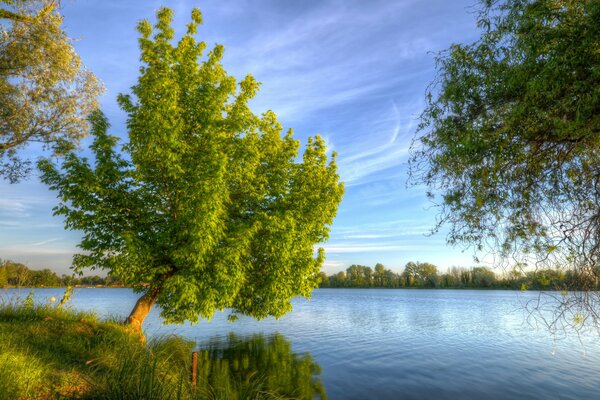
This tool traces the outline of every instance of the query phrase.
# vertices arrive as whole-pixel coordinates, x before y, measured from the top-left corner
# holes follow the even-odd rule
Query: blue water
[[[153,310],[144,326],[148,336],[174,333],[196,340],[200,346],[214,336],[225,337],[230,331],[243,336],[280,333],[290,341],[294,352],[309,353],[322,369],[322,377],[329,399],[600,399],[600,337],[594,332],[557,339],[542,325],[536,326],[527,322],[526,301],[538,295],[534,292],[435,290],[321,289],[315,291],[311,300],[295,299],[293,312],[278,320],[270,319],[259,321],[244,317],[233,323],[227,322],[227,313],[219,313],[211,320],[192,326],[162,325],[158,310]],[[130,289],[77,289],[73,297],[73,308],[93,310],[101,315],[125,318],[138,297]],[[60,298],[62,291],[58,289],[35,289],[36,298],[41,302],[52,296]],[[25,297],[28,291],[11,290],[4,295]]]

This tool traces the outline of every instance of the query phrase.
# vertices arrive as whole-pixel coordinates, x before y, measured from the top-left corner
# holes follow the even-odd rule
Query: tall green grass
[[[290,343],[280,336],[269,337],[257,336],[247,339],[229,336],[226,342],[213,341],[199,351],[198,384],[194,387],[191,383],[191,355],[196,343],[174,336],[151,339],[145,342],[116,321],[103,321],[93,314],[58,308],[52,305],[34,304],[30,298],[23,301],[0,302],[0,400],[35,399],[197,400],[300,399],[326,398],[319,376],[321,368],[307,355],[298,356],[292,353]]]

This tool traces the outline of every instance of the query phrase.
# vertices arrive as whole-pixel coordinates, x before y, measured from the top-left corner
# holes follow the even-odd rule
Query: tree
[[[375,266],[373,275],[374,279],[374,285],[378,287],[382,287],[384,286],[384,282],[385,274],[386,270],[384,265],[378,262]]]
[[[321,271],[319,274],[319,283],[318,283],[320,287],[328,287],[329,285],[329,278],[325,272]]]
[[[472,283],[474,287],[483,288],[489,288],[495,283],[496,279],[494,271],[486,267],[473,267],[471,272],[472,276]]]
[[[371,267],[353,264],[346,269],[346,279],[348,286],[361,287],[370,287],[372,283],[373,269],[372,271]]]
[[[59,277],[52,271],[46,268],[46,269],[35,271],[30,271],[30,276],[28,281],[28,285],[35,287],[54,287],[59,286],[60,282]]]
[[[435,287],[437,284],[437,268],[435,265],[425,262],[424,263],[411,261],[406,264],[403,274],[406,280],[407,286],[422,286]]]
[[[543,290],[547,289],[554,290],[563,290],[566,276],[564,271],[555,269],[546,269],[532,272],[528,274],[529,287],[533,289],[539,289]]]
[[[428,185],[430,197],[440,195],[438,228],[445,223],[449,225],[448,243],[472,245],[477,252],[488,248],[506,262],[523,262],[533,266],[561,267],[576,270],[582,281],[595,282],[600,272],[600,3],[591,0],[508,0],[501,3],[486,0],[478,21],[482,31],[480,39],[469,45],[455,45],[437,57],[438,77],[428,93],[428,104],[422,115],[419,133],[414,143],[410,162],[412,182]],[[584,290],[579,304],[593,312],[593,294]],[[560,318],[569,313],[557,312]]]
[[[25,286],[30,286],[30,282],[32,271],[27,268],[24,264],[13,262],[9,260],[0,260],[0,267],[5,271],[8,285],[13,286],[21,287]]]
[[[336,274],[334,279],[330,279],[330,283],[334,282],[334,287],[342,287],[347,286],[347,279],[345,271],[341,271]]]
[[[0,262],[0,288],[4,288],[4,287],[8,286],[8,272],[6,267]]]
[[[20,157],[18,151],[33,142],[39,142],[59,153],[64,152],[87,131],[87,114],[97,106],[97,97],[101,91],[101,86],[93,74],[85,70],[69,39],[61,28],[62,18],[58,11],[56,0],[0,0],[4,7],[0,9],[0,175],[14,183],[27,174],[30,162]]]
[[[402,280],[401,280],[399,275],[395,273],[391,270],[390,269],[386,269],[384,275],[384,286],[387,287],[398,287],[402,286]]]
[[[464,268],[455,266],[453,266],[448,269],[446,281],[447,286],[453,287],[457,287],[464,286],[463,277]]]
[[[60,202],[54,213],[65,216],[66,228],[80,230],[85,234],[79,246],[85,252],[75,256],[73,264],[76,271],[87,267],[106,269],[142,294],[128,318],[128,324],[139,331],[146,315],[156,302],[161,306],[161,315],[168,323],[195,322],[225,308],[255,317],[281,316],[291,309],[290,299],[298,295],[308,296],[319,283],[319,271],[324,259],[324,249],[319,249],[315,254],[314,245],[326,240],[343,193],[334,158],[328,162],[324,140],[319,137],[309,139],[301,161],[297,161],[299,142],[293,139],[291,130],[284,136],[274,113],[269,111],[259,117],[250,111],[248,104],[260,86],[249,74],[240,83],[237,91],[235,78],[227,75],[221,64],[224,47],[217,45],[201,63],[205,43],[196,41],[194,36],[201,21],[200,11],[195,9],[185,35],[173,46],[172,11],[164,7],[157,12],[158,21],[153,29],[148,20],[139,23],[142,68],[132,94],[119,96],[120,105],[127,112],[129,141],[123,148],[128,157],[121,156],[116,149],[117,138],[107,134],[108,122],[99,111],[91,117],[95,165],[71,151],[59,168],[47,160],[41,162],[42,180],[59,193]]]

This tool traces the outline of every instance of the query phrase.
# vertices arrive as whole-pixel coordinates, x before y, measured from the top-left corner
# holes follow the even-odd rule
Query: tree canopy
[[[423,262],[425,263],[411,261],[406,264],[403,274],[406,279],[407,285],[411,287],[414,283],[418,286],[435,287],[437,283],[437,267],[431,263]]]
[[[193,37],[202,18],[199,9],[194,9],[187,31],[174,46],[171,9],[160,8],[154,28],[147,20],[139,23],[141,58],[140,76],[131,94],[119,96],[119,103],[126,112],[129,141],[123,146],[124,156],[117,149],[117,138],[107,133],[109,125],[105,116],[98,111],[91,116],[94,162],[70,152],[59,167],[46,160],[41,162],[42,180],[59,193],[60,202],[54,213],[64,216],[67,228],[83,231],[84,236],[79,246],[84,252],[74,257],[74,269],[99,268],[109,270],[143,295],[128,318],[134,329],[140,329],[145,316],[155,302],[161,306],[161,314],[167,322],[197,321],[199,317],[210,318],[216,310],[228,309],[255,317],[280,316],[291,309],[290,299],[298,295],[308,296],[319,281],[319,271],[324,259],[324,249],[315,250],[315,245],[326,240],[343,193],[335,162],[335,154],[329,160],[323,138],[309,138],[302,157],[298,160],[299,142],[293,138],[291,129],[284,135],[274,113],[269,111],[260,116],[253,114],[248,105],[260,86],[250,74],[238,83],[220,65],[224,47],[217,45],[203,58],[206,45]]]
[[[28,173],[30,161],[20,156],[18,152],[32,142],[39,142],[59,153],[64,152],[87,131],[87,116],[97,105],[97,97],[101,91],[101,87],[94,75],[85,69],[70,40],[62,29],[62,17],[59,13],[57,0],[0,0],[0,176],[15,182]]]
[[[537,266],[548,265],[574,269],[580,276],[580,284],[588,280],[591,287],[600,274],[600,2],[590,0],[509,0],[504,2],[484,1],[478,21],[482,36],[473,44],[455,45],[437,57],[438,78],[430,88],[411,158],[411,175],[414,183],[428,185],[430,197],[440,196],[438,226],[449,224],[448,242],[474,245],[476,250],[490,249],[503,260],[511,259]]]

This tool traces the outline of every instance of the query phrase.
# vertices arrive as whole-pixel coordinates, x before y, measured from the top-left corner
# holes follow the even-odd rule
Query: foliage
[[[428,263],[412,262],[412,261],[406,264],[405,269],[403,275],[405,277],[408,286],[416,286],[435,287],[437,283],[437,268],[435,265]]]
[[[494,272],[490,269],[485,267],[474,267],[471,272],[473,285],[477,287],[487,288],[492,286],[496,280]]]
[[[0,265],[0,288],[7,287],[8,285],[8,273],[7,268],[4,267],[4,265]],[[1,259],[0,262],[1,263],[2,263]]]
[[[23,264],[7,260],[0,259],[0,288],[9,287],[29,287],[33,288],[40,287],[47,287],[84,286],[95,286],[99,285],[104,286],[121,286],[122,284],[119,278],[111,275],[105,277],[93,276],[83,276],[79,277],[73,276],[69,276],[64,274],[59,277],[56,273],[48,269],[34,270]]]
[[[272,315],[278,317],[291,309],[290,299],[298,295],[308,296],[318,282],[318,274],[325,256],[322,248],[315,254],[314,245],[326,240],[344,190],[336,170],[335,158],[328,161],[324,140],[319,137],[309,139],[301,161],[297,161],[299,145],[290,131],[282,137],[282,128],[272,111],[256,117],[247,106],[260,86],[249,74],[238,84],[222,67],[223,46],[218,45],[200,62],[206,44],[193,38],[202,15],[195,8],[186,34],[173,46],[172,11],[163,7],[157,13],[158,21],[153,29],[148,21],[140,21],[141,74],[130,95],[120,95],[119,102],[128,115],[129,142],[124,146],[127,156],[119,155],[116,138],[107,134],[108,122],[99,111],[91,117],[95,164],[73,153],[69,154],[59,170],[47,160],[40,163],[44,182],[59,193],[61,202],[54,212],[65,217],[67,228],[80,230],[85,234],[79,246],[84,252],[74,258],[74,269],[99,268],[111,271],[143,295],[130,317],[140,323],[155,300],[159,304],[166,322],[198,321],[198,317],[210,318],[217,309],[232,308],[237,312],[260,318]]]
[[[469,45],[455,45],[438,57],[438,78],[428,94],[428,105],[422,116],[419,135],[414,144],[411,159],[412,182],[427,184],[431,197],[440,194],[438,227],[447,223],[450,228],[448,242],[472,245],[478,250],[489,249],[506,262],[525,262],[541,268],[556,267],[575,269],[582,280],[577,286],[589,291],[585,284],[595,282],[600,272],[600,2],[592,0],[507,0],[502,2],[486,1],[478,20],[482,32],[479,40]]]
[[[19,157],[18,152],[31,142],[40,142],[59,153],[63,152],[79,139],[87,129],[86,115],[97,106],[97,97],[102,90],[94,75],[85,70],[69,39],[61,28],[63,17],[59,14],[57,0],[0,0],[0,54],[0,175],[14,183],[24,176],[29,170],[29,161]]]
[[[383,287],[390,288],[405,287],[404,279],[401,275],[397,274],[390,270],[385,268],[383,264],[377,262],[373,272],[373,268],[366,266],[353,264],[344,271],[341,271],[328,277],[321,279],[320,287],[360,287],[364,288],[371,287]]]
[[[22,287],[59,286],[59,279],[56,274],[48,269],[37,271],[32,270],[23,264],[13,262],[9,260],[0,260],[0,287],[14,286]]]
[[[491,268],[478,266],[467,268],[454,266],[448,269],[446,273],[439,272],[434,264],[410,261],[406,264],[402,273],[396,273],[386,268],[381,264],[376,264],[374,273],[369,281],[365,279],[363,274],[340,272],[328,276],[322,277],[320,287],[325,288],[430,288],[447,289],[495,289],[561,291],[569,293],[569,301],[573,301],[573,297],[584,287],[600,291],[600,282],[586,282],[582,284],[580,275],[575,271],[564,271],[560,269],[549,269],[528,270],[526,265],[516,265],[511,269],[498,276]],[[352,265],[348,270],[356,271],[371,270],[368,266]]]
[[[415,270],[415,266],[432,266],[432,263],[408,262],[400,274],[386,268],[382,263],[377,263],[374,268],[360,265],[352,265],[349,269],[360,273],[349,273],[342,271],[329,276],[324,272],[318,273],[319,287],[406,288],[446,288],[469,289],[509,289],[518,290],[522,287],[538,290],[581,291],[581,277],[574,271],[564,271],[560,269],[548,269],[530,270],[524,265],[516,265],[499,275],[493,270],[487,267],[476,266],[469,268],[453,266],[443,273],[436,269],[435,278],[424,275],[424,279],[407,279]],[[80,277],[63,275],[59,277],[55,273],[48,270],[34,271],[24,265],[7,260],[0,260],[0,278],[6,274],[9,284],[0,287],[67,287],[67,291],[77,286],[123,286],[120,278],[112,276],[103,277],[87,276]],[[585,287],[592,287],[596,290],[600,289],[600,282],[596,283],[585,283]],[[43,280],[42,276],[50,276],[50,280]],[[58,280],[58,285],[50,284]],[[42,283],[35,286],[33,282]],[[426,267],[432,271],[432,267]],[[364,276],[370,276],[369,280]]]
[[[372,281],[373,271],[371,267],[359,265],[352,265],[346,269],[346,279],[350,282],[359,287],[364,286],[370,286]]]
[[[470,45],[456,45],[438,58],[439,74],[438,93],[430,92],[429,103],[422,117],[421,134],[418,140],[423,146],[414,148],[413,170],[422,181],[442,193],[441,221],[451,224],[450,243],[465,242],[481,245],[493,238],[503,255],[536,252],[544,259],[561,246],[573,257],[584,257],[580,261],[594,262],[593,245],[594,216],[597,212],[598,167],[600,98],[600,29],[597,24],[600,8],[596,1],[508,1],[498,8],[486,8],[478,23],[484,28],[480,40]],[[587,231],[590,243],[580,242]]]

